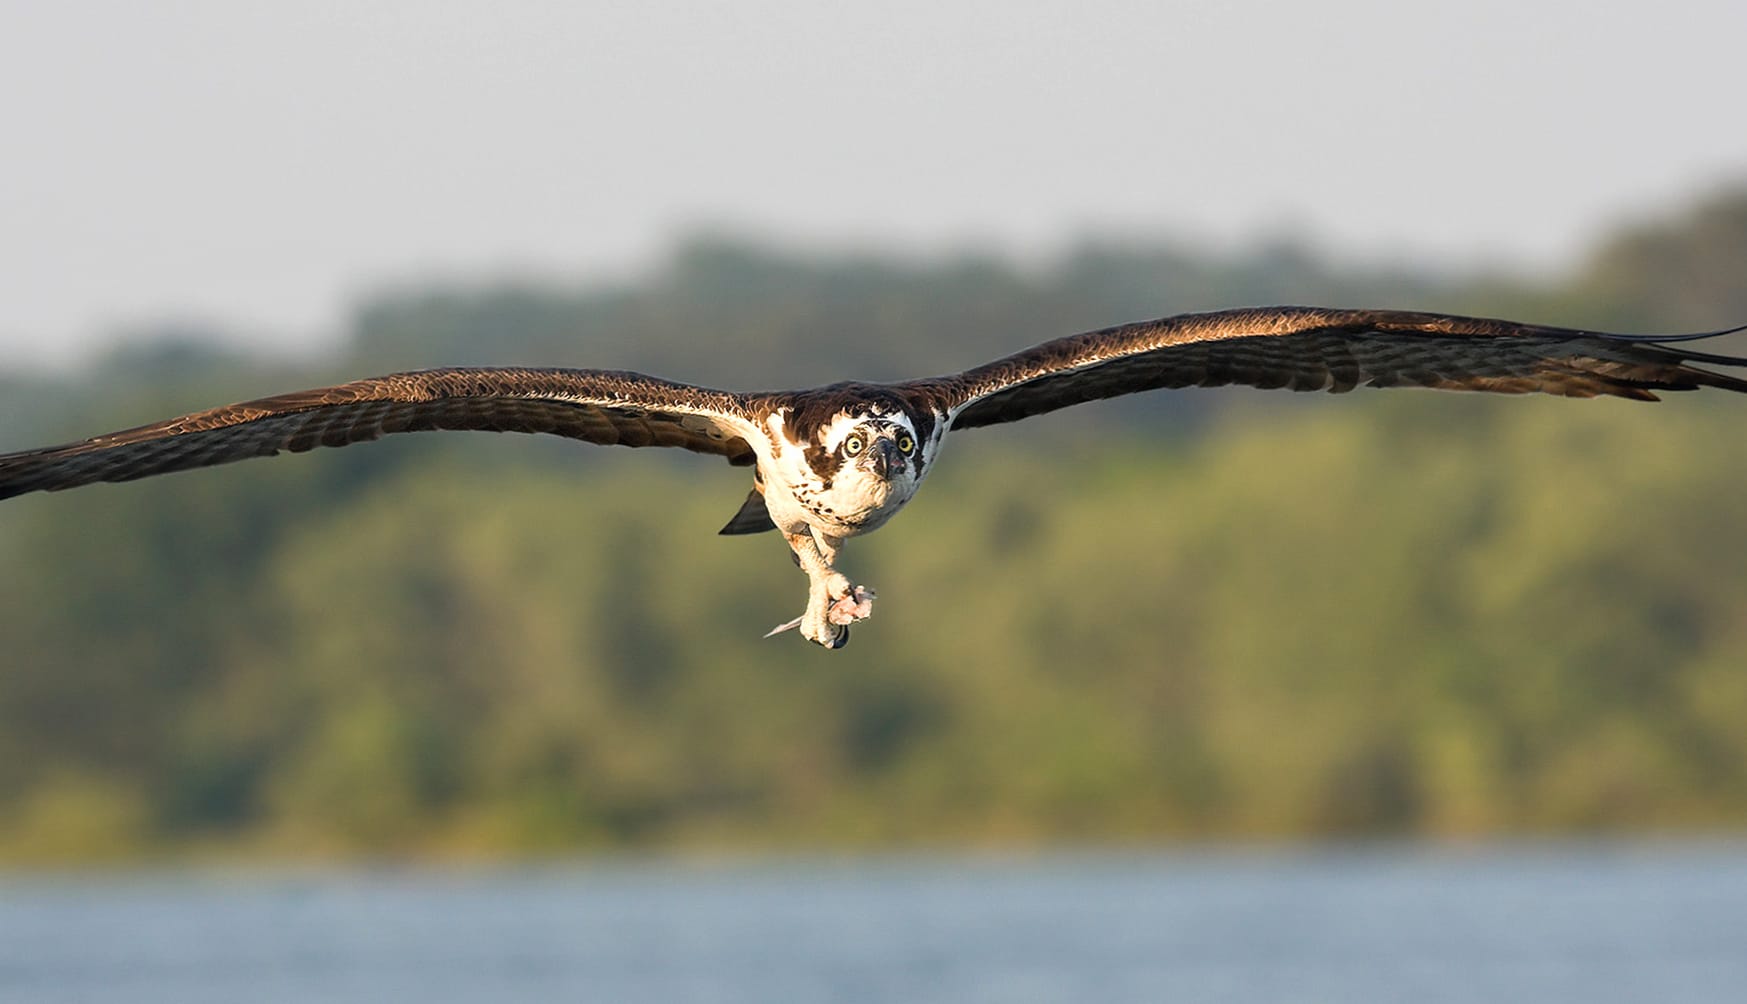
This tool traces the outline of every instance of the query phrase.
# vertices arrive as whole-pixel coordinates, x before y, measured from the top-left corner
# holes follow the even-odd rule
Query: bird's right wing
[[[677,447],[726,457],[734,465],[750,465],[757,459],[747,437],[759,434],[739,395],[616,370],[451,368],[395,374],[240,403],[55,447],[0,455],[0,499],[38,490],[55,491],[101,481],[122,481],[256,457],[373,440],[385,434],[429,430],[472,430],[553,434],[605,445]]]

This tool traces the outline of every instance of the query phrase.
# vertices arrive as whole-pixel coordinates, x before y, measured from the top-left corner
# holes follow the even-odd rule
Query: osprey
[[[321,446],[344,446],[392,433],[444,429],[555,434],[599,444],[679,447],[754,468],[752,491],[722,534],[780,531],[811,585],[805,613],[770,633],[798,626],[803,636],[829,649],[846,644],[849,625],[870,615],[874,595],[834,568],[845,540],[880,527],[909,502],[938,459],[947,432],[1021,419],[1083,402],[1155,389],[1235,384],[1306,391],[1400,386],[1587,397],[1606,395],[1654,402],[1658,391],[1712,387],[1747,393],[1747,381],[1691,364],[1747,365],[1747,359],[1698,351],[1690,343],[1747,328],[1683,335],[1621,335],[1431,313],[1280,307],[1179,315],[1060,338],[959,374],[887,384],[845,383],[797,391],[736,394],[618,370],[453,368],[401,373],[236,404],[56,447],[0,455],[0,497],[141,477]]]

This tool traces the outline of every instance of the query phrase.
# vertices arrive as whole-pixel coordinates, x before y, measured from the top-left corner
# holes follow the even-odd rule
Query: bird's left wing
[[[553,434],[600,444],[675,447],[723,456],[736,465],[749,465],[757,459],[746,437],[758,435],[739,395],[626,372],[589,370],[452,368],[395,374],[235,404],[57,447],[0,455],[0,499],[37,490],[55,491],[100,481],[119,481],[322,446],[341,446],[375,439],[384,434],[430,430],[472,430]]]
[[[953,376],[914,381],[900,386],[950,416],[953,429],[1013,421],[1075,404],[1154,389],[1241,384],[1262,388],[1342,392],[1361,386],[1414,386],[1509,393],[1537,392],[1576,397],[1607,395],[1656,401],[1656,391],[1716,387],[1747,393],[1747,380],[1690,365],[1693,361],[1742,366],[1747,360],[1692,350],[1687,343],[1743,329],[1676,336],[1619,335],[1458,316],[1400,311],[1276,307],[1182,315],[1061,338]]]

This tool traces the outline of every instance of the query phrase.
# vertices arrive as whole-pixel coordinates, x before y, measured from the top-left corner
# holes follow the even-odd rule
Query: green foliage
[[[1149,434],[1118,408],[962,435],[904,518],[846,551],[846,570],[881,590],[877,616],[838,654],[761,633],[804,603],[804,582],[776,537],[714,537],[743,495],[747,474],[706,459],[485,436],[426,437],[6,503],[0,555],[0,854],[17,862],[211,850],[279,855],[551,853],[590,847],[869,845],[1701,827],[1747,823],[1747,452],[1740,400],[1696,396],[1660,406],[1407,393],[1360,394],[1283,408],[1277,395],[1184,393],[1176,415],[1230,401],[1193,436]],[[1133,291],[1178,259],[1163,251],[1084,250],[1054,274],[1026,279],[986,262],[919,268],[867,260],[812,266],[708,244],[692,248],[646,291],[418,296],[365,311],[361,356],[384,356],[427,324],[459,345],[508,311],[516,330],[545,345],[577,317],[649,332],[721,319],[747,354],[762,315],[779,347],[839,309],[870,371],[945,369],[918,331],[955,330],[987,355],[1036,335],[999,330],[1025,308],[1042,317],[1143,314]],[[1206,276],[1303,283],[1301,300],[1387,278],[1320,278],[1313,260],[1276,252],[1277,269],[1180,259]],[[151,392],[176,409],[210,402],[237,366],[224,359]],[[138,389],[117,424],[157,416]],[[830,338],[798,370],[838,358]]]

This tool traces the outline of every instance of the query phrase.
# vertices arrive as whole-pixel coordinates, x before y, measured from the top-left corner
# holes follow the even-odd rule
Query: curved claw
[[[849,586],[846,579],[841,595],[832,601],[829,593],[817,594],[806,613],[767,632],[764,637],[769,637],[798,627],[805,638],[833,651],[845,646],[849,638],[849,625],[870,616],[876,595],[873,590],[859,586]]]

